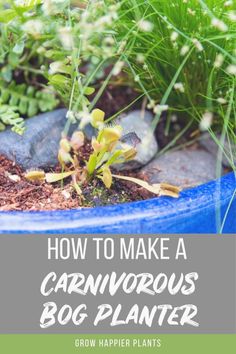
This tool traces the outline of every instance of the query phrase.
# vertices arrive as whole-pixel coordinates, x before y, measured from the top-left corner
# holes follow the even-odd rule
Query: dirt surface
[[[131,183],[116,180],[110,190],[105,189],[102,183],[96,179],[83,189],[83,199],[79,196],[70,185],[65,183],[63,187],[59,184],[35,183],[27,181],[24,177],[23,171],[11,161],[0,155],[0,211],[35,210],[54,210],[78,208],[82,206],[87,207],[114,204],[131,201],[147,199],[153,196],[150,193]]]

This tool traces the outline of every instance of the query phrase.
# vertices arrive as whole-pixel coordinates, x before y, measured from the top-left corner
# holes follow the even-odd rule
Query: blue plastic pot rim
[[[183,191],[178,199],[174,199],[169,197],[160,197],[147,200],[102,207],[73,209],[69,210],[45,211],[24,211],[0,212],[0,233],[79,233],[83,234],[92,233],[119,233],[123,234],[134,233],[215,233],[222,227],[222,232],[236,232],[236,174],[232,172],[224,176],[217,180]]]

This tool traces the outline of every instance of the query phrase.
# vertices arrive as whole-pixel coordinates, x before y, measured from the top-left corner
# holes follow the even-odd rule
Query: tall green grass
[[[155,116],[154,125],[158,124],[162,109],[164,105],[168,105],[169,117],[175,113],[187,122],[192,119],[204,129],[208,130],[221,149],[224,149],[225,139],[236,144],[236,97],[235,92],[236,72],[236,2],[217,0],[124,0],[120,2],[119,16],[114,26],[115,36],[117,40],[125,43],[124,59],[136,85],[148,98],[150,107],[154,108]],[[232,152],[229,148],[223,152],[234,167]],[[211,114],[206,116],[206,112]],[[169,120],[167,124],[171,124]]]

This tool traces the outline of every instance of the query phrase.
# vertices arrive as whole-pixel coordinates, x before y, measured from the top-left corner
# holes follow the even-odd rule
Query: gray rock
[[[26,120],[25,124],[26,126],[26,130],[22,137],[8,129],[0,133],[0,154],[5,156],[14,161],[25,169],[34,168],[47,168],[57,165],[57,160],[58,146],[61,134],[65,126],[66,120],[65,116],[66,114],[66,109],[61,109],[51,112],[42,114]],[[77,126],[72,126],[70,131],[73,131]]]
[[[66,109],[60,109],[52,112],[44,113],[25,121],[26,130],[22,137],[8,129],[0,133],[0,154],[3,155],[19,164],[23,169],[38,168],[46,169],[55,166],[57,163],[58,146],[61,135],[66,123]],[[135,160],[125,165],[126,168],[134,168],[142,166],[149,162],[157,152],[157,144],[150,127],[152,119],[152,115],[146,112],[142,118],[141,111],[135,111],[120,119],[120,123],[124,130],[124,134],[131,132],[136,132],[137,136],[141,139],[141,143],[137,147],[138,152]],[[85,135],[90,139],[97,133],[90,125],[85,127]],[[70,130],[70,134],[77,128],[77,124],[71,126]],[[121,170],[124,166],[120,166]]]
[[[226,167],[232,167],[232,166],[230,162],[227,158],[226,156],[228,156],[230,160],[232,155],[234,161],[234,165],[236,165],[236,143],[231,142],[230,145],[226,140],[224,146],[224,151],[222,157],[222,164]],[[208,133],[204,133],[206,134],[203,134],[200,140],[200,145],[203,147],[209,152],[210,152],[216,159],[219,151],[219,147]],[[218,137],[216,138],[220,140],[220,136],[216,136]]]
[[[136,147],[137,151],[137,154],[134,160],[128,162],[123,164],[115,165],[114,167],[119,170],[128,169],[133,169],[141,167],[147,164],[156,154],[158,150],[158,146],[153,132],[151,128],[151,124],[153,117],[151,113],[147,112],[143,112],[139,110],[136,110],[121,118],[116,122],[121,125],[123,129],[123,135],[127,134],[131,132],[135,132],[138,137],[141,141]]]
[[[140,171],[148,178],[149,183],[168,183],[179,186],[183,188],[188,188],[205,183],[216,178],[216,159],[209,153],[201,149],[196,150],[184,150],[168,152],[159,157],[156,158]]]

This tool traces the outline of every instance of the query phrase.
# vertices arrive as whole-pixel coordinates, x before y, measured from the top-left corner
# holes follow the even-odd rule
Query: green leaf
[[[18,41],[13,48],[13,52],[17,54],[22,54],[24,50],[24,45],[25,45],[24,41]]]
[[[2,103],[11,106],[18,106],[17,110],[21,114],[29,117],[33,116],[39,112],[51,111],[57,106],[58,102],[54,95],[54,93],[51,89],[51,93],[48,88],[48,90],[37,91],[34,87],[23,84],[18,85],[13,81],[8,85],[0,80],[0,99]]]
[[[3,123],[1,126],[2,126],[2,130],[5,125],[11,125],[12,127],[12,131],[13,131],[18,134],[22,135],[23,134],[25,129],[24,124],[24,119],[21,117],[20,116],[18,112],[17,113],[18,108],[13,106],[10,106],[2,104],[1,106],[0,104],[0,124]]]
[[[17,13],[21,14],[21,15],[28,11],[33,9],[36,6],[42,3],[42,0],[25,0],[25,2],[20,4],[21,5],[15,5],[15,6]]]
[[[154,184],[150,184],[147,182],[137,178],[120,175],[116,175],[112,174],[113,177],[131,182],[136,184],[144,188],[150,192],[159,196],[169,196],[177,199],[181,190],[180,188],[169,184],[163,183]]]
[[[12,80],[12,69],[10,65],[8,65],[4,67],[1,70],[1,75],[4,80],[4,81],[9,82]]]
[[[102,178],[101,178],[105,186],[109,189],[111,187],[112,181],[112,175],[110,170],[109,167],[105,166],[107,167],[104,167],[102,175]]]
[[[70,172],[54,173],[46,173],[46,182],[49,183],[54,183],[62,180],[70,176],[75,172],[73,171],[68,171]]]
[[[90,95],[94,93],[95,91],[95,89],[91,87],[86,87],[84,91],[85,96],[86,95]]]
[[[17,14],[15,10],[11,9],[7,9],[0,12],[0,22],[4,23],[8,23],[9,22],[17,16]]]
[[[87,168],[88,172],[90,175],[93,174],[94,171],[96,167],[97,161],[97,155],[95,154],[91,154],[87,163]]]
[[[109,166],[116,163],[120,163],[121,162],[120,159],[121,155],[122,157],[123,151],[121,150],[117,150],[117,152],[116,150],[108,160],[106,164],[108,166]]]

